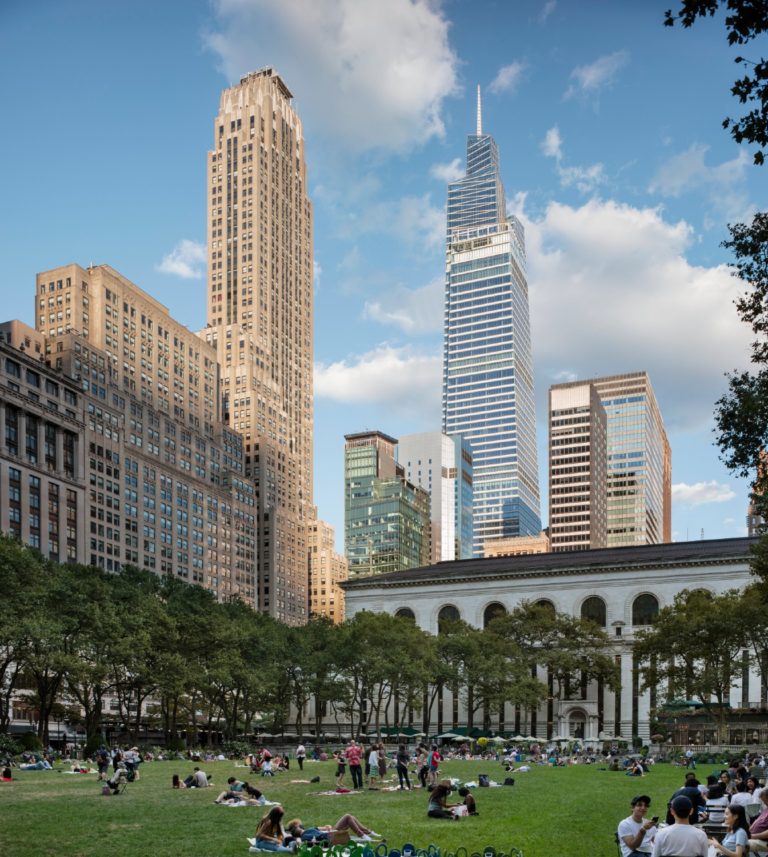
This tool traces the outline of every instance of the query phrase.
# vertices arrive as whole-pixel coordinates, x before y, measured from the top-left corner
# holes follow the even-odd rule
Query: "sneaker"
[[[366,834],[360,837],[357,837],[357,841],[360,842],[364,842],[369,843],[373,841],[372,837],[371,836]]]
[[[379,834],[371,830],[367,835],[373,838],[378,838],[378,839],[382,838],[381,834]]]
[[[247,838],[247,840],[250,846],[255,847],[256,841],[256,839],[254,838]]]

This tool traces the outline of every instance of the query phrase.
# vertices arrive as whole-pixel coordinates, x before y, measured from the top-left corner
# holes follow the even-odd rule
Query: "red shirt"
[[[351,745],[346,748],[345,753],[346,758],[350,766],[359,766],[361,759],[361,749],[359,745],[355,744],[356,745]]]

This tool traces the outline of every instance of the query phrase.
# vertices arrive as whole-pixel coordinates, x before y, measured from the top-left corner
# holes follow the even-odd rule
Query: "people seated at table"
[[[631,814],[620,822],[617,833],[623,857],[646,857],[650,854],[657,831],[656,823],[651,819],[645,819],[651,803],[651,798],[647,795],[639,795],[632,798],[630,804],[632,809]]]
[[[707,857],[708,853],[709,843],[704,831],[692,825],[691,820],[694,810],[694,805],[687,795],[679,794],[670,801],[670,811],[673,819],[673,823],[665,827],[656,834],[652,853],[652,857]]]
[[[691,823],[696,824],[702,820],[701,815],[704,811],[706,804],[706,800],[699,790],[699,782],[691,772],[685,778],[684,785],[673,794],[671,800],[679,796],[684,796],[688,798],[691,803],[693,808],[692,812]],[[666,822],[669,825],[675,823],[670,808],[667,813]]]
[[[731,796],[730,805],[732,806],[736,805],[741,806],[745,806],[753,802],[752,796],[748,790],[747,780],[737,780],[735,793]]]
[[[760,814],[752,823],[749,829],[749,837],[748,846],[751,853],[768,851],[768,789],[764,789],[760,795],[760,799],[762,810]]]
[[[710,846],[717,852],[727,857],[745,857],[748,853],[748,844],[749,830],[743,805],[732,805],[725,810],[725,821],[726,833],[721,842],[715,837],[710,838]]]
[[[710,788],[706,801],[707,821],[711,824],[721,824],[724,822],[725,810],[729,804],[729,798],[725,793],[721,784],[716,784]]]

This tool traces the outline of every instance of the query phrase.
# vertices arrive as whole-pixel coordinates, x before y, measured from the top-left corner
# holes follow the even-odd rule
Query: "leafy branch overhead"
[[[754,161],[757,165],[764,163],[765,149],[768,144],[768,62],[763,58],[757,59],[738,56],[733,60],[747,69],[747,73],[735,81],[730,92],[751,109],[738,119],[729,118],[723,119],[723,127],[729,130],[735,142],[753,144],[759,147],[754,153]],[[700,18],[714,17],[721,8],[726,8],[725,26],[729,45],[747,45],[768,30],[768,2],[764,0],[683,0],[677,14],[667,9],[664,22],[666,26],[674,26],[677,21],[688,29]]]

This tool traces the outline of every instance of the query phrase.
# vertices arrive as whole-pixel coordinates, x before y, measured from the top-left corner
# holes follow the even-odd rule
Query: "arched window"
[[[554,616],[556,612],[553,602],[547,599],[540,599],[535,602],[536,607],[544,608]]]
[[[590,596],[582,603],[581,610],[581,618],[590,620],[598,625],[602,627],[606,627],[606,605],[604,600],[598,596]]]
[[[438,628],[439,632],[442,632],[446,624],[459,621],[461,617],[458,608],[451,604],[442,606],[438,614]]]
[[[633,602],[632,615],[632,624],[635,626],[650,625],[659,612],[659,603],[655,596],[646,593],[638,596]]]
[[[404,618],[415,622],[415,614],[410,608],[404,607],[398,609],[395,613],[395,617],[400,618]]]
[[[483,616],[483,627],[487,627],[490,622],[494,619],[507,614],[506,608],[500,602],[493,602],[486,606]]]

